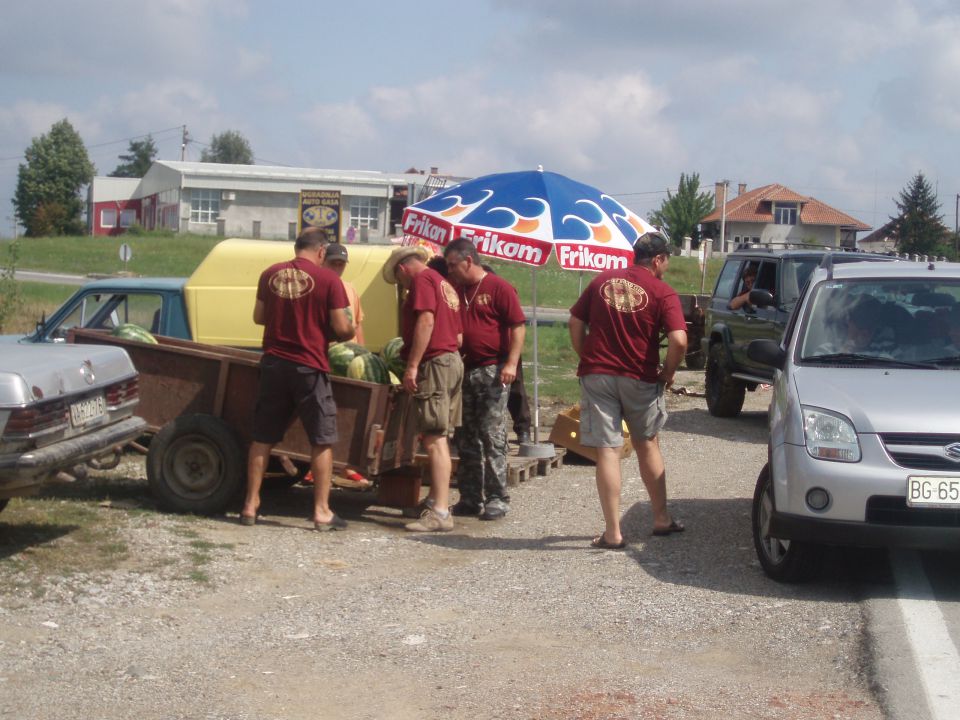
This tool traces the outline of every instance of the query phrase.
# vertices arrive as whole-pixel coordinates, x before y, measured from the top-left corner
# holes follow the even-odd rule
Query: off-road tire
[[[740,412],[744,404],[746,389],[746,384],[732,377],[729,371],[727,359],[722,344],[716,343],[710,346],[706,363],[705,384],[705,393],[708,409],[711,415],[718,417],[736,417]]]
[[[148,483],[154,497],[161,508],[170,511],[201,514],[223,513],[245,484],[245,456],[242,445],[235,432],[223,421],[213,415],[197,414],[178,417],[163,427],[152,440],[146,459]]]
[[[765,574],[772,579],[784,583],[793,583],[802,582],[814,578],[819,571],[823,554],[823,547],[813,544],[773,538],[768,535],[770,519],[774,510],[774,496],[768,463],[762,469],[757,480],[752,507],[752,532],[755,550]]]

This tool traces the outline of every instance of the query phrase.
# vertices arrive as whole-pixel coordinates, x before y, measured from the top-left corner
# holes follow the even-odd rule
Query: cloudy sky
[[[679,0],[476,0],[472,3],[290,0],[154,0],[143,4],[120,0],[33,0],[27,3],[3,2],[0,18],[0,234],[9,236],[18,163],[30,141],[65,116],[81,134],[100,175],[113,171],[130,138],[152,132],[163,159],[180,159],[180,125],[195,139],[186,152],[194,161],[214,133],[236,128],[250,140],[258,163],[320,168],[401,171],[411,166],[470,176],[542,165],[613,193],[643,215],[657,208],[682,172],[697,173],[710,192],[718,179],[753,187],[777,181],[878,227],[895,211],[893,199],[918,171],[937,188],[946,224],[953,227],[960,172],[960,6],[950,0],[762,0]]]

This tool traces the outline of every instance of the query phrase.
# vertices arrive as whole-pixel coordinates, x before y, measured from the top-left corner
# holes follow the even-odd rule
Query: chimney
[[[432,166],[431,166],[430,170],[430,174],[433,175],[437,175],[438,173],[438,167]]]
[[[715,208],[719,210],[723,206],[724,198],[724,182],[715,182]]]
[[[746,191],[746,183],[739,183],[738,186],[738,190],[737,195],[739,196],[745,193]]]

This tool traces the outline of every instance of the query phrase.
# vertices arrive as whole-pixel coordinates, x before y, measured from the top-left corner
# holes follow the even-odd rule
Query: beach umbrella
[[[458,238],[468,238],[474,243],[480,255],[527,265],[533,268],[532,276],[534,397],[534,434],[538,440],[539,422],[536,268],[544,265],[553,253],[561,268],[577,271],[598,271],[626,267],[633,262],[633,243],[643,234],[655,228],[610,196],[593,187],[559,174],[538,170],[491,174],[475,178],[447,188],[404,209],[402,226],[406,242],[426,241],[442,248]]]

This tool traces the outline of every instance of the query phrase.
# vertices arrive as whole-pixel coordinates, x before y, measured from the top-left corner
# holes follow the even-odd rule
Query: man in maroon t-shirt
[[[431,475],[430,492],[419,520],[406,526],[407,530],[418,532],[453,530],[453,520],[449,512],[449,487],[452,466],[447,438],[448,434],[460,425],[463,366],[458,350],[461,341],[460,304],[456,291],[442,276],[425,265],[429,255],[424,248],[408,246],[395,249],[384,265],[381,273],[387,282],[401,284],[408,292],[401,310],[401,331],[403,346],[400,354],[406,365],[402,380],[403,388],[413,396],[421,440],[428,456]]]
[[[602,272],[591,282],[570,311],[569,331],[573,348],[580,358],[578,372],[581,382],[580,439],[583,445],[597,448],[596,482],[606,528],[591,544],[601,549],[621,549],[626,546],[620,530],[619,506],[621,489],[620,455],[623,442],[622,423],[626,419],[638,457],[640,474],[651,500],[654,535],[667,535],[685,528],[667,512],[665,470],[657,436],[666,419],[664,390],[670,386],[687,347],[686,326],[678,296],[662,279],[672,254],[664,236],[651,232],[640,237],[634,246],[635,262],[630,268]],[[669,344],[665,360],[660,365],[659,338],[665,332]]]
[[[506,419],[509,388],[515,379],[525,335],[525,319],[516,289],[505,280],[483,268],[475,246],[470,240],[461,238],[448,245],[444,252],[449,278],[457,288],[460,301],[463,336],[461,352],[465,365],[463,388],[463,421],[458,437],[459,461],[457,476],[460,499],[451,509],[454,515],[478,515],[485,520],[496,520],[504,517],[510,507],[507,486],[507,438]]]
[[[295,243],[295,258],[268,267],[260,276],[253,316],[254,322],[265,327],[264,331],[258,395],[254,415],[252,438],[248,459],[246,499],[240,517],[241,524],[254,526],[259,508],[263,474],[273,446],[281,440],[293,415],[298,413],[311,445],[311,469],[314,479],[314,499],[313,522],[317,530],[340,530],[347,524],[332,512],[328,504],[332,473],[332,444],[337,440],[336,409],[328,376],[327,346],[331,340],[351,338],[356,332],[345,310],[348,301],[342,282],[334,272],[322,267],[327,236],[322,228],[309,228],[299,235]]]

